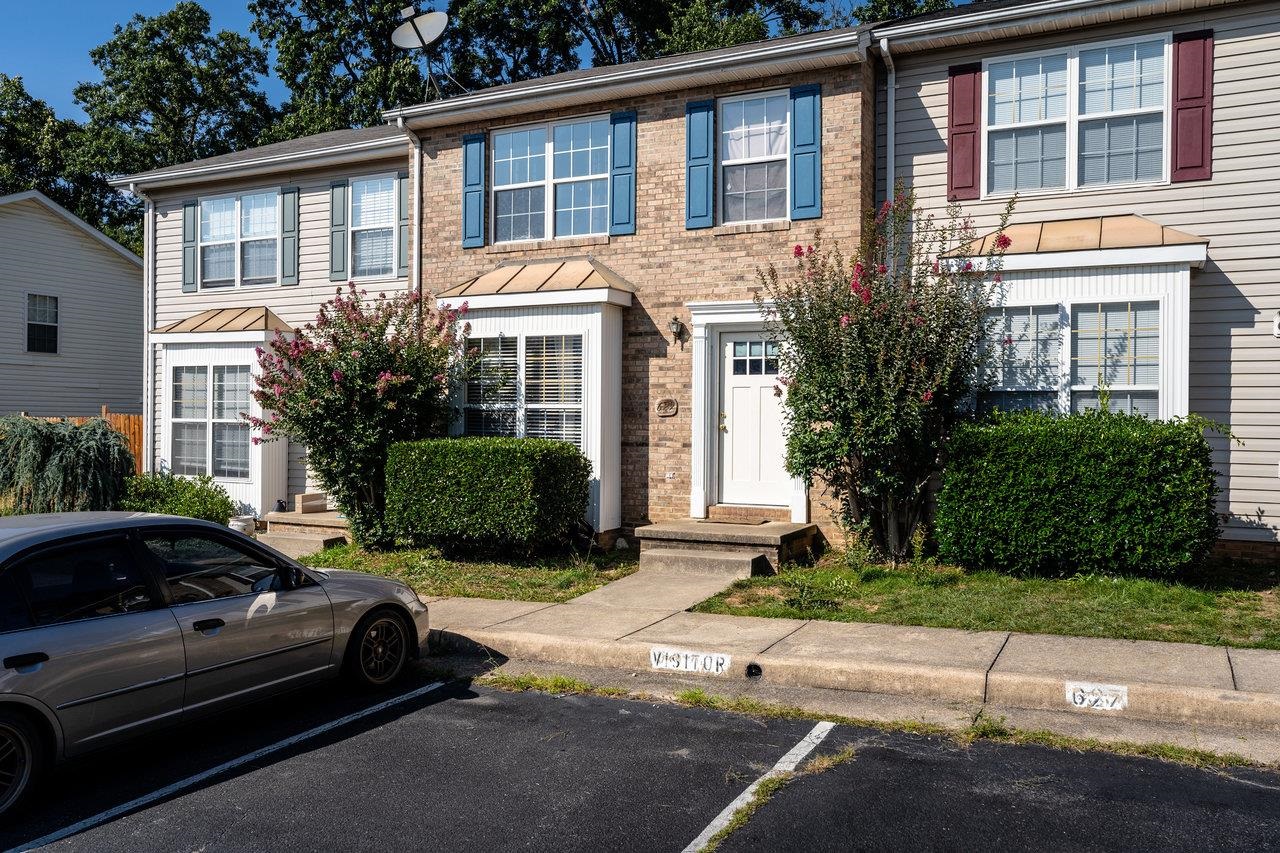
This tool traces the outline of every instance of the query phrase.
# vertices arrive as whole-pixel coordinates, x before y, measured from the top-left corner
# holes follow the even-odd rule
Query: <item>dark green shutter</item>
[[[407,276],[409,263],[409,198],[410,192],[408,172],[402,172],[397,175],[396,187],[398,218],[398,254],[397,277]]]
[[[636,147],[637,115],[635,111],[613,113],[610,118],[611,126],[610,201],[610,235],[628,235],[636,233]]]
[[[715,148],[714,118],[715,102],[709,100],[687,103],[686,108],[686,229],[708,228],[714,226]]]
[[[486,221],[485,206],[485,181],[486,137],[483,133],[467,135],[463,137],[462,235],[462,247],[468,248],[485,246]]]
[[[299,281],[299,190],[295,186],[282,189],[281,268],[281,284],[286,286],[297,285]]]
[[[197,228],[198,202],[194,201],[183,201],[182,224],[183,252],[182,257],[182,293],[196,292],[198,288],[196,275],[198,255],[197,242]]]
[[[814,84],[791,88],[791,142],[790,159],[791,181],[791,201],[790,220],[821,218],[822,213],[821,160],[821,87]]]
[[[331,281],[348,281],[347,244],[347,201],[348,185],[347,181],[336,181],[331,184],[330,215],[330,273],[329,277]]]

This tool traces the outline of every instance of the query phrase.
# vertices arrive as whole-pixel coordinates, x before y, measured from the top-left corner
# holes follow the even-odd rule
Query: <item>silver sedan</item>
[[[416,595],[401,582],[355,572],[306,568],[245,536],[215,524],[176,517],[123,513],[69,513],[0,517],[0,813],[6,813],[50,763],[123,740],[158,726],[214,712],[343,673],[361,686],[378,687],[391,683],[426,646],[429,614]]]

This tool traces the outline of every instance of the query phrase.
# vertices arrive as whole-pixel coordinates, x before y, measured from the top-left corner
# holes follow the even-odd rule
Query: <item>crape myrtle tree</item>
[[[247,418],[260,433],[252,438],[255,444],[285,436],[307,446],[308,465],[348,519],[354,540],[365,548],[379,549],[393,544],[384,522],[386,453],[391,443],[445,435],[452,416],[450,387],[463,374],[465,325],[459,310],[429,308],[416,293],[372,296],[351,284],[322,306],[315,321],[284,335],[279,334],[258,353],[260,370],[253,396],[267,414],[262,418]]]
[[[851,539],[894,563],[908,555],[926,503],[926,486],[937,471],[946,436],[969,409],[982,375],[990,290],[1000,279],[1001,256],[1010,243],[1003,229],[1012,210],[1012,200],[1000,220],[999,236],[984,257],[971,257],[976,240],[973,224],[952,205],[943,223],[918,211],[913,194],[900,189],[864,226],[862,242],[852,258],[821,244],[794,247],[791,268],[781,272],[774,264],[759,272],[762,290],[758,300],[771,335],[785,342],[777,394],[785,396],[788,472],[811,483],[817,479],[838,503],[838,522]]]

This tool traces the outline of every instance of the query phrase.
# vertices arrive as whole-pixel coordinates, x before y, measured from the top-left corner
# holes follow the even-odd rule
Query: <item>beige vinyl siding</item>
[[[332,298],[340,283],[329,280],[330,187],[333,181],[372,175],[407,171],[409,162],[407,146],[403,156],[381,157],[360,165],[205,185],[155,194],[156,222],[155,278],[156,282],[155,327],[160,327],[212,308],[267,306],[288,324],[298,326],[314,320],[320,305]],[[226,288],[188,293],[182,293],[182,218],[184,201],[207,196],[290,187],[299,187],[299,284]],[[290,445],[288,455],[288,499],[307,490],[305,447]],[[154,440],[157,454],[162,457],[160,420],[164,414],[162,366],[157,362],[154,377],[156,392]],[[392,278],[360,285],[374,292],[392,292],[408,288],[406,277]]]
[[[34,199],[0,205],[0,415],[26,411],[34,415],[96,415],[104,404],[117,413],[142,412],[143,376],[143,269]],[[27,353],[27,293],[58,297],[58,353]]]
[[[1211,240],[1206,268],[1192,273],[1190,331],[1190,410],[1229,425],[1244,444],[1228,449],[1226,440],[1217,439],[1215,460],[1225,492],[1222,508],[1231,514],[1225,534],[1229,538],[1275,540],[1280,526],[1280,375],[1280,342],[1272,336],[1272,318],[1280,306],[1280,143],[1280,101],[1270,96],[1280,85],[1280,4],[1255,2],[1230,5],[1194,15],[1168,15],[1040,38],[1030,37],[944,52],[895,55],[897,68],[896,177],[914,187],[922,204],[935,212],[946,205],[947,67],[1010,54],[1122,37],[1213,28],[1215,35],[1213,180],[1127,189],[1097,189],[1021,197],[1013,221],[1019,222],[1082,216],[1136,213]],[[963,209],[982,228],[992,227],[1004,199],[964,202]],[[878,109],[881,166],[879,194],[885,194],[885,109]]]

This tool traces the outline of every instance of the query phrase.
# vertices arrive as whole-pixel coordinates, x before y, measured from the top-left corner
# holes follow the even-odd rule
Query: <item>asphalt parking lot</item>
[[[364,697],[327,686],[170,731],[64,766],[17,818],[0,830],[0,849],[25,849],[44,839],[56,850],[566,850],[683,850],[745,789],[814,731],[811,720],[770,721],[650,702],[503,692],[453,681],[430,690],[430,675],[418,672],[390,696]],[[1280,834],[1280,776],[1262,771],[1209,772],[1148,760],[981,743],[965,748],[944,740],[836,726],[827,733],[812,755],[855,749],[853,760],[820,774],[801,776],[780,791],[725,843],[725,850],[978,849],[1274,849]],[[289,740],[391,699],[388,707],[296,742]],[[183,781],[247,756],[249,760],[190,783]]]

